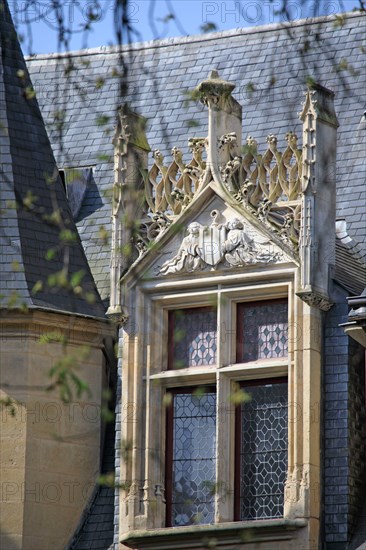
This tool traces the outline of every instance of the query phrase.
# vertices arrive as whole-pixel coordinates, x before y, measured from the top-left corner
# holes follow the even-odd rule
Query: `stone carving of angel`
[[[243,224],[238,218],[234,218],[227,223],[226,227],[228,231],[226,236],[226,240],[223,244],[223,251],[225,259],[229,264],[231,266],[243,266],[254,262],[255,260],[256,249],[254,241],[244,230]]]
[[[177,273],[183,271],[192,272],[201,269],[204,265],[202,260],[198,255],[199,239],[201,226],[196,222],[192,222],[187,229],[188,234],[183,240],[176,256],[170,260],[166,261],[162,266],[160,270],[161,274],[166,275],[172,273]]]

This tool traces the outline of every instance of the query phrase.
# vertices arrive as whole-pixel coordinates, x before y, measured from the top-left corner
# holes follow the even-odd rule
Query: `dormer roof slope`
[[[1,260],[0,291],[2,308],[18,308],[24,306],[104,318],[104,308],[93,281],[83,249],[70,211],[38,105],[32,90],[32,86],[8,7],[7,2],[2,0],[0,4],[0,179],[1,207],[0,224]],[[66,285],[52,284],[52,279],[63,272],[68,280],[76,273],[80,273],[80,287],[76,293]],[[33,291],[38,285],[38,292]]]
[[[366,59],[365,29],[366,19],[364,14],[345,14],[344,18],[326,17],[281,24],[137,44],[124,47],[124,58],[128,67],[127,94],[121,98],[118,74],[120,56],[116,48],[102,48],[69,53],[63,57],[55,55],[41,55],[30,58],[28,64],[58,162],[65,166],[93,166],[96,185],[87,190],[77,223],[92,271],[103,298],[109,294],[109,244],[104,245],[97,237],[100,225],[110,230],[110,198],[113,168],[113,150],[112,139],[116,108],[122,102],[127,101],[133,110],[148,118],[147,136],[151,150],[158,149],[169,159],[173,145],[182,150],[186,160],[188,138],[207,136],[207,117],[203,106],[187,100],[188,94],[207,75],[208,69],[217,69],[221,77],[236,84],[233,95],[243,108],[243,143],[249,133],[263,149],[268,133],[276,134],[282,145],[287,131],[301,132],[301,123],[298,116],[308,81],[313,79],[335,92],[335,109],[339,120],[337,158],[337,216],[347,218],[350,235],[358,242],[366,243],[366,198],[364,144],[366,133],[357,136],[358,125],[365,109]],[[56,111],[63,112],[63,150],[58,146]],[[97,124],[104,117],[109,117],[109,125]]]

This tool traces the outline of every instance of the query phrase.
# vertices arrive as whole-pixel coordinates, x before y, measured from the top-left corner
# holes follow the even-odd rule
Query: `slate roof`
[[[131,45],[123,50],[128,70],[128,94],[121,98],[119,78],[115,74],[120,69],[118,51],[107,47],[70,53],[63,57],[42,54],[27,60],[58,163],[65,167],[93,166],[95,183],[86,193],[77,224],[90,266],[102,297],[107,298],[109,291],[109,244],[99,238],[99,226],[110,229],[110,194],[113,181],[113,151],[112,140],[117,105],[128,100],[131,108],[148,118],[148,140],[152,149],[157,148],[168,154],[173,146],[181,147],[187,160],[188,137],[207,135],[207,111],[202,105],[191,102],[186,106],[187,95],[213,68],[218,69],[221,77],[236,84],[233,96],[243,105],[243,136],[251,135],[258,141],[260,150],[265,150],[266,136],[272,132],[279,136],[279,147],[283,146],[285,132],[294,129],[301,138],[301,126],[298,116],[303,101],[307,78],[312,78],[336,92],[335,106],[340,125],[338,133],[337,180],[337,216],[346,218],[351,237],[366,247],[366,174],[365,163],[366,133],[358,126],[365,110],[366,70],[366,19],[363,15],[347,14],[342,25],[332,17],[300,21],[289,26],[275,25]],[[55,123],[55,115],[58,122],[63,118],[64,124],[61,143]],[[102,117],[110,117],[107,126],[101,125]],[[65,67],[70,67],[70,62],[74,68],[65,77]],[[198,126],[188,129],[193,119]]]
[[[84,517],[85,518],[80,527],[79,531],[75,535],[73,541],[68,550],[86,550],[90,549],[97,550],[105,550],[112,545],[114,537],[114,488],[105,486],[99,486],[92,502]],[[107,425],[105,440],[102,467],[102,474],[109,474],[114,472],[115,427],[114,422]]]
[[[348,292],[357,296],[361,294],[366,284],[366,252],[353,240],[343,243],[338,239],[336,239],[336,259],[335,278]]]
[[[1,203],[0,222],[0,260],[2,264],[0,276],[0,308],[23,306],[69,312],[96,317],[104,317],[104,309],[92,278],[84,252],[74,224],[62,184],[59,178],[55,161],[36,99],[32,96],[31,83],[7,5],[1,0],[0,5],[0,196]],[[70,276],[82,270],[85,275],[82,283],[83,295],[78,295],[65,288],[46,284],[48,277],[60,272],[65,265],[68,260]],[[62,246],[60,239],[60,230],[68,230],[74,234],[76,240],[68,247]],[[57,225],[49,218],[58,209],[60,214],[60,221]],[[39,280],[44,283],[43,289],[35,294],[31,291]],[[46,253],[54,248],[56,256],[51,260],[46,260]],[[87,292],[94,303],[89,303],[84,297]]]

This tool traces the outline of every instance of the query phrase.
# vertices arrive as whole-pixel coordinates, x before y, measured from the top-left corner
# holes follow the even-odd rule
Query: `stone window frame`
[[[245,302],[254,302],[287,299],[289,306],[289,327],[293,326],[292,319],[292,282],[286,281],[269,284],[258,282],[249,286],[244,285],[222,288],[218,285],[217,289],[200,292],[181,292],[168,295],[152,297],[152,315],[158,325],[153,332],[155,336],[151,362],[155,365],[155,372],[148,377],[150,384],[150,402],[158,400],[162,402],[164,393],[168,392],[170,388],[180,388],[203,385],[216,386],[217,398],[217,416],[216,479],[217,489],[215,497],[215,524],[235,520],[234,489],[233,485],[235,473],[235,406],[226,398],[235,388],[235,384],[248,380],[288,377],[291,364],[291,337],[289,333],[289,356],[279,359],[272,359],[243,363],[236,363],[237,304]],[[196,367],[174,370],[168,369],[168,311],[196,307],[210,307],[217,296],[218,332],[218,343],[217,362],[216,366]],[[160,458],[165,457],[166,447],[166,436],[165,413],[163,409],[156,411],[160,414]],[[163,505],[160,510],[160,525],[165,526],[166,518]],[[165,480],[165,467],[160,460],[160,479]],[[227,453],[222,453],[220,449],[228,449]],[[225,327],[229,328],[224,335]]]

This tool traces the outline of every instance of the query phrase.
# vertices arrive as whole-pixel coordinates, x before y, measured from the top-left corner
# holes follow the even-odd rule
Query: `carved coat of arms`
[[[182,272],[191,272],[209,269],[215,269],[221,264],[225,267],[240,267],[257,263],[269,263],[281,260],[283,253],[274,251],[269,240],[261,237],[253,238],[253,233],[237,217],[223,223],[216,223],[220,213],[216,211],[211,211],[213,222],[210,226],[204,226],[197,222],[190,223],[187,228],[187,233],[182,242],[176,255],[161,266],[160,273],[164,275]]]

